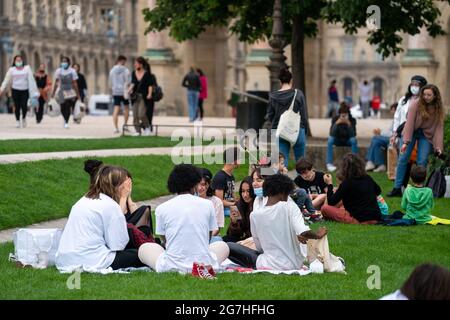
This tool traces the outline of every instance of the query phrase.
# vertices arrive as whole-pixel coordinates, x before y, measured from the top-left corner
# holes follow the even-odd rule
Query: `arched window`
[[[353,105],[353,79],[349,77],[345,77],[343,80],[343,88],[344,98],[345,102],[349,104],[349,105]]]
[[[375,77],[373,80],[373,85],[374,83],[373,90],[373,96],[377,95],[379,96],[381,101],[383,101],[383,79],[379,77]]]

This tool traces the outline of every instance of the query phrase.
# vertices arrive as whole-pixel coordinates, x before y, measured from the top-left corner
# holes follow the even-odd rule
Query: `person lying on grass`
[[[197,185],[203,180],[199,169],[192,165],[186,164],[181,164],[174,167],[169,176],[167,184],[169,192],[177,195],[177,196],[160,205],[156,209],[156,234],[160,235],[165,244],[166,250],[156,243],[146,243],[141,246],[139,252],[139,258],[147,265],[157,272],[164,272],[177,271],[183,273],[191,273],[194,263],[208,265],[216,269],[228,257],[229,251],[225,242],[219,241],[209,244],[213,231],[217,229],[216,214],[213,203],[209,200],[197,196]]]
[[[309,239],[322,239],[328,232],[326,228],[322,227],[316,232],[312,231],[305,224],[300,210],[294,202],[288,200],[290,195],[294,188],[294,183],[289,177],[281,174],[274,174],[276,175],[267,176],[263,184],[263,195],[268,199],[264,206],[254,210],[250,216],[251,230],[256,247],[256,251],[236,243],[227,243],[230,249],[229,259],[234,262],[242,266],[257,269],[290,270],[297,270],[301,269],[306,258],[306,250],[302,250],[300,244],[306,244]]]
[[[138,249],[125,249],[129,241],[129,237],[126,220],[120,204],[130,196],[132,188],[132,183],[129,172],[125,168],[107,165],[101,165],[98,170],[87,194],[80,199],[72,208],[66,225],[62,234],[56,256],[56,265],[59,270],[73,269],[80,266],[86,269],[105,269],[110,267],[115,270],[123,268],[144,266],[138,256]]]
[[[336,191],[333,190],[333,180],[331,175],[325,175],[324,180],[328,186],[327,191],[327,198],[328,204],[323,206],[321,210],[324,217],[334,221],[351,224],[375,224],[381,220],[381,212],[376,198],[381,194],[381,187],[365,172],[365,161],[358,155],[352,153],[348,153],[343,157],[342,162],[337,175],[338,180],[342,181]],[[339,208],[333,207],[342,200],[344,207]]]

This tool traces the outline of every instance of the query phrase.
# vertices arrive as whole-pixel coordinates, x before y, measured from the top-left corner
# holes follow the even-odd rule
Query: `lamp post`
[[[110,10],[106,13],[106,20],[108,24],[108,29],[106,32],[106,36],[112,47],[115,43],[115,50],[117,54],[120,54],[121,44],[121,32],[122,24],[121,7],[123,3],[123,0],[115,0],[115,5],[114,9]],[[114,30],[114,20],[117,19],[117,31]]]
[[[281,9],[281,0],[274,0],[273,15],[273,23],[271,39],[269,40],[269,44],[272,49],[272,54],[270,57],[270,62],[267,66],[270,72],[270,90],[274,91],[279,89],[280,85],[278,78],[279,73],[280,69],[286,67],[284,52],[284,48],[285,42],[283,38],[283,25]]]

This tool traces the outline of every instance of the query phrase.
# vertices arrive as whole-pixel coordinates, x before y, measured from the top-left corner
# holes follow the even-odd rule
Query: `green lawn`
[[[68,216],[71,207],[87,190],[89,183],[89,177],[83,170],[85,158],[73,158],[62,160],[51,160],[4,165],[0,165],[0,180],[3,184],[0,205],[0,230],[20,226],[25,226],[34,223]],[[170,156],[153,156],[121,157],[98,158],[109,164],[119,165],[129,169],[133,177],[134,185],[132,198],[137,201],[142,200],[149,200],[168,193],[166,185],[168,176],[173,167]],[[240,180],[248,174],[248,166],[242,166],[235,172],[236,179]],[[221,169],[222,165],[203,165],[211,170],[214,174]]]
[[[0,245],[0,281],[2,285],[0,299],[238,299],[376,299],[399,288],[416,265],[425,262],[435,262],[450,268],[450,230],[448,226],[430,226],[394,227],[346,225],[327,222],[322,224],[329,228],[329,240],[331,252],[346,259],[347,275],[331,274],[301,276],[290,276],[219,274],[217,281],[202,280],[176,274],[136,273],[128,275],[109,275],[81,274],[81,290],[69,290],[66,286],[67,275],[59,274],[54,267],[44,270],[20,269],[8,261],[8,254],[13,251],[13,244]],[[44,217],[48,219],[66,215],[71,206],[87,188],[88,178],[82,171],[83,158],[0,166],[0,177],[7,188],[3,193],[3,200],[0,205],[0,222],[3,227]],[[147,156],[148,157],[107,158],[105,162],[123,165],[130,169],[135,177],[134,198],[145,199],[165,193],[165,181],[172,166],[169,162],[169,157]],[[368,290],[366,283],[368,277],[367,268],[372,265],[379,266],[381,271],[381,290]],[[445,218],[450,218],[450,199],[437,199],[433,214]],[[393,183],[386,180],[384,174],[372,175],[387,193]],[[386,198],[392,210],[399,209],[400,199]],[[246,173],[244,165],[236,174],[239,181]],[[214,172],[220,166],[212,166]]]
[[[105,139],[32,139],[10,140],[4,140],[0,141],[0,154],[36,153],[43,152],[70,151],[87,150],[113,149],[134,148],[168,147],[177,145],[179,141],[171,141],[170,137],[133,137],[128,136],[124,137],[121,137]]]

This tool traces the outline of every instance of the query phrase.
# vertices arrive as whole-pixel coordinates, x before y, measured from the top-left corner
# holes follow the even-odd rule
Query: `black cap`
[[[411,81],[416,81],[420,82],[422,86],[426,85],[427,83],[426,77],[425,79],[424,77],[419,75],[416,75],[411,78]]]

